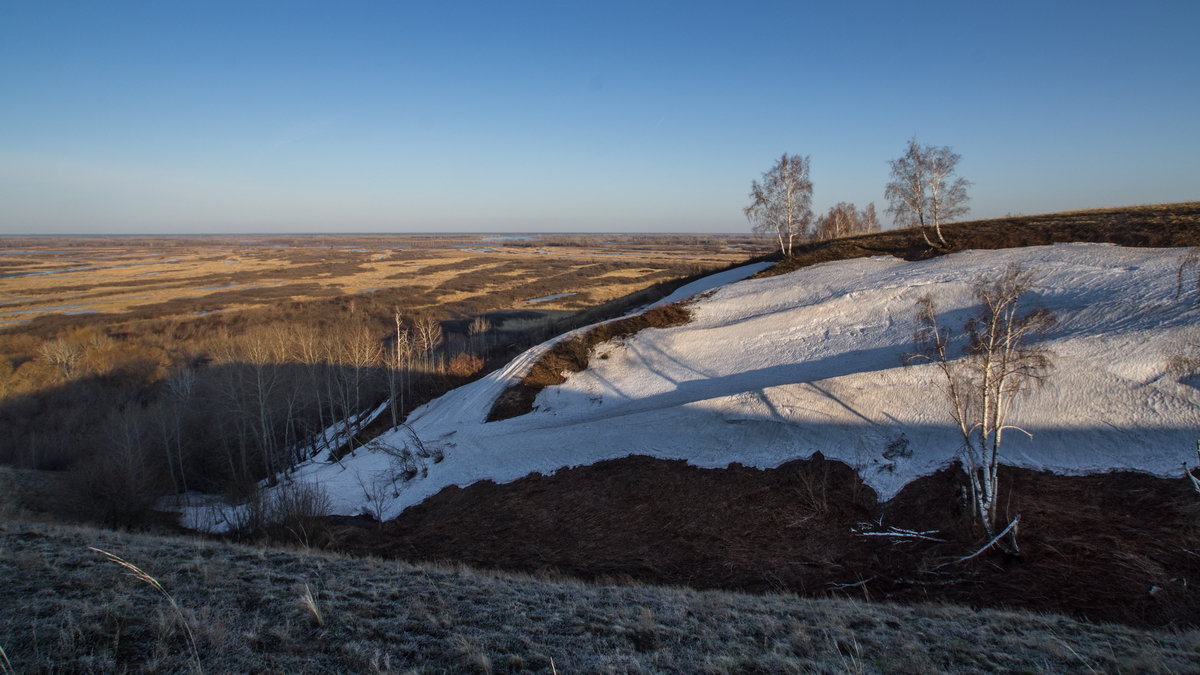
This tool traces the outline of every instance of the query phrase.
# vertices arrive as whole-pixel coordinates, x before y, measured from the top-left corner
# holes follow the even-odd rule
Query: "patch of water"
[[[551,301],[576,295],[576,292],[568,292],[566,293],[560,293],[533,299],[525,300],[525,304],[532,304]]]
[[[68,313],[80,313],[83,311],[95,311],[93,310],[80,310],[80,308],[88,307],[87,303],[74,303],[53,306],[22,310],[16,310],[0,312],[0,316],[14,316],[41,313],[51,313],[55,312]]]
[[[44,270],[32,272],[11,273],[7,274],[0,274],[0,279],[7,278],[18,278],[58,274],[62,274],[85,271],[92,271],[106,269],[112,269],[146,265],[173,263],[180,262],[178,258],[158,261],[147,261],[99,266],[85,266],[59,269],[55,270]]]

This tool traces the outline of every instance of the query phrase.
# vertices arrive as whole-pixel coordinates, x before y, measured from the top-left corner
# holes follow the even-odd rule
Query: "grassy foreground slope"
[[[1200,632],[1171,633],[1083,623],[1061,617],[924,605],[902,606],[634,585],[594,585],[562,579],[498,574],[364,558],[31,523],[16,519],[0,524],[0,614],[0,672],[134,670],[232,672],[946,672],[1023,671],[1056,672],[1184,672],[1200,664]],[[120,556],[160,583],[176,605],[92,547]]]

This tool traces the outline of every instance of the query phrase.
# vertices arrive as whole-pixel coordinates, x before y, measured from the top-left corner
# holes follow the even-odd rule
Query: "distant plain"
[[[54,324],[97,323],[98,314],[116,320],[131,318],[194,317],[266,306],[285,300],[299,302],[337,296],[403,292],[406,309],[430,308],[528,288],[528,297],[507,297],[501,302],[510,308],[571,309],[602,303],[689,268],[724,266],[762,251],[763,244],[747,236],[411,235],[321,235],[258,237],[241,235],[226,237],[104,237],[100,238],[12,237],[0,240],[0,330],[42,322],[57,314]],[[530,283],[557,278],[551,285]]]

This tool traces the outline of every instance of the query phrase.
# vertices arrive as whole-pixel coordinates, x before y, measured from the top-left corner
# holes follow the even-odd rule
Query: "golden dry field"
[[[0,241],[0,329],[8,332],[57,314],[54,324],[96,323],[100,316],[118,322],[125,318],[185,318],[273,305],[281,302],[384,293],[403,295],[405,310],[420,310],[448,304],[476,301],[490,309],[576,309],[605,302],[661,280],[709,267],[721,267],[764,251],[763,245],[745,236],[570,236],[536,235],[513,237],[480,235],[408,236],[313,235],[276,237],[128,238],[9,237]]]

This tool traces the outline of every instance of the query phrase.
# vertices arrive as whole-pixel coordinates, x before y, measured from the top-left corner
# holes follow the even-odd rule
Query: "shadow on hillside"
[[[158,497],[177,491],[194,490],[217,493],[241,493],[256,483],[312,456],[367,442],[373,420],[362,417],[355,429],[325,438],[323,432],[375,408],[395,390],[401,419],[411,408],[470,380],[471,376],[321,363],[228,363],[190,368],[186,375],[164,378],[151,363],[116,369],[104,376],[84,376],[32,393],[9,397],[0,403],[0,464],[59,473],[61,493],[34,496],[33,508],[69,517],[128,525],[144,521]],[[393,427],[391,411],[387,408],[373,421],[384,428]]]
[[[699,469],[680,461],[634,456],[527,477],[501,485],[486,481],[464,488],[450,487],[381,526],[340,522],[329,545],[339,550],[412,559],[457,561],[490,568],[559,573],[607,581],[620,580],[759,591],[787,591],[809,596],[839,595],[897,601],[934,601],[1065,613],[1094,621],[1116,621],[1139,625],[1184,627],[1200,625],[1200,598],[1185,580],[1200,578],[1200,560],[1194,541],[1200,526],[1200,500],[1182,478],[1165,479],[1128,471],[1075,477],[1004,467],[1001,474],[1003,510],[1021,514],[1021,556],[1006,556],[992,551],[969,561],[939,566],[971,553],[982,545],[961,500],[962,472],[951,466],[911,483],[884,505],[849,466],[817,455],[763,471],[734,464],[725,469]],[[927,532],[932,540],[858,535],[863,531],[885,531],[889,526]]]
[[[911,345],[898,345],[850,351],[821,359],[772,366],[722,375],[715,375],[692,368],[652,345],[639,343],[636,350],[643,369],[673,386],[670,390],[646,396],[639,395],[639,391],[626,391],[592,371],[588,371],[603,387],[603,396],[612,398],[611,407],[620,410],[620,414],[630,414],[678,406],[748,392],[760,392],[766,389],[783,385],[802,384],[859,373],[900,367],[902,358],[912,350]],[[554,399],[556,408],[587,409],[589,393],[556,386]],[[695,379],[680,379],[652,363],[666,359]],[[654,359],[645,358],[643,350],[654,353]]]

